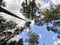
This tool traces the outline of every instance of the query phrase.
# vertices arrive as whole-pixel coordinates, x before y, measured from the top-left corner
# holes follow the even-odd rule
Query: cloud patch
[[[50,7],[50,2],[46,3],[44,1],[40,0],[36,0],[37,5],[38,5],[38,3],[42,6],[39,8],[43,9],[47,8],[48,10]]]
[[[52,3],[56,5],[60,4],[60,0],[51,0]]]
[[[53,45],[57,45],[60,44],[60,39],[56,40],[58,41],[54,41]]]

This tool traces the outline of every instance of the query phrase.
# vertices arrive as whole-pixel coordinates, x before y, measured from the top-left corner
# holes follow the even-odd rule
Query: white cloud
[[[60,39],[56,40],[58,41],[54,41],[53,45],[57,45],[60,44]]]
[[[7,9],[12,12],[15,13],[17,13],[19,11],[19,7],[16,1],[17,0],[5,0],[6,4],[6,9]]]
[[[42,6],[39,8],[43,9],[48,8],[49,10],[50,6],[50,2],[46,3],[44,1],[40,0],[36,0],[37,6],[39,2],[40,5]]]
[[[30,26],[34,26],[34,20],[32,20]]]
[[[50,1],[56,5],[60,4],[60,0],[52,0]]]
[[[22,15],[23,14],[18,11],[20,11],[20,7],[22,2],[23,1],[25,0],[3,0],[7,3],[6,4],[5,10],[6,9],[20,17],[24,18],[24,19],[26,18]],[[7,14],[3,14],[4,18],[6,18],[8,21],[11,20],[19,24],[18,26],[23,26],[25,22],[26,21],[23,21],[14,17],[11,16]]]
[[[42,37],[42,35],[40,33],[39,36],[40,40]]]

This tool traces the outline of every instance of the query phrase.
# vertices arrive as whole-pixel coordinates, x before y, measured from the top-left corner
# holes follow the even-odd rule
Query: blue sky
[[[46,24],[42,26],[33,25],[35,26],[30,28],[32,29],[30,31],[37,33],[39,35],[40,35],[39,43],[41,43],[38,45],[43,45],[44,42],[45,44],[46,45],[53,45],[54,41],[58,40],[57,39],[56,34],[55,34],[51,31],[48,32],[46,28]],[[27,38],[27,34],[26,36],[27,32],[25,30],[20,36],[25,40]],[[25,44],[26,45],[26,41]]]
[[[42,0],[47,3],[48,2],[50,2],[50,0]]]
[[[55,34],[51,31],[48,32],[46,28],[46,24],[42,26],[36,26],[38,25],[31,26],[31,30],[30,31],[34,32],[40,35],[40,39],[39,40],[40,44],[38,45],[43,45],[44,42],[45,44],[46,45],[54,45],[54,40],[55,42],[55,44],[58,40],[56,36],[58,34]],[[19,14],[20,8],[21,5],[20,5],[22,1],[25,1],[23,0],[5,0],[7,4],[6,10],[7,9],[13,13],[14,13],[23,18],[26,18],[23,16],[22,15],[20,12]],[[41,6],[42,4],[41,8],[45,9],[43,8],[49,8],[50,5],[59,4],[60,4],[60,0],[56,1],[57,0],[40,0],[42,1],[38,0],[41,4],[42,2]],[[7,17],[7,14],[5,14],[4,17],[8,20],[12,20],[16,22],[21,26],[19,27],[23,26],[25,22],[21,20],[20,20],[8,15]],[[21,36],[24,40],[25,42],[25,40],[27,37],[26,33],[27,35],[27,31],[24,31],[24,33],[23,31],[21,35],[20,33],[18,37],[20,38]],[[24,45],[28,45],[26,44],[28,43],[24,42]],[[43,7],[43,5],[44,5],[44,6]],[[50,23],[50,25],[51,25],[51,24]]]

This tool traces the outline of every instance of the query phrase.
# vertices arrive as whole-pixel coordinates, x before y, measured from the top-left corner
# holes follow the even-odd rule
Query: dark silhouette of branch
[[[0,8],[0,12],[3,12],[10,15],[20,19],[25,21],[27,20],[20,18],[22,17],[19,17],[16,15],[5,9],[1,7]]]

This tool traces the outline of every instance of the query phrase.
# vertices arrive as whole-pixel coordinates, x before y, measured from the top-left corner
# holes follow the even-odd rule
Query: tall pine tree
[[[29,4],[28,5],[27,0],[25,1],[27,2],[22,2],[21,6],[22,4],[22,8],[21,11],[24,16],[28,19],[33,20],[36,15],[37,10],[38,8],[35,2],[35,0],[31,0],[33,1],[29,0]]]

